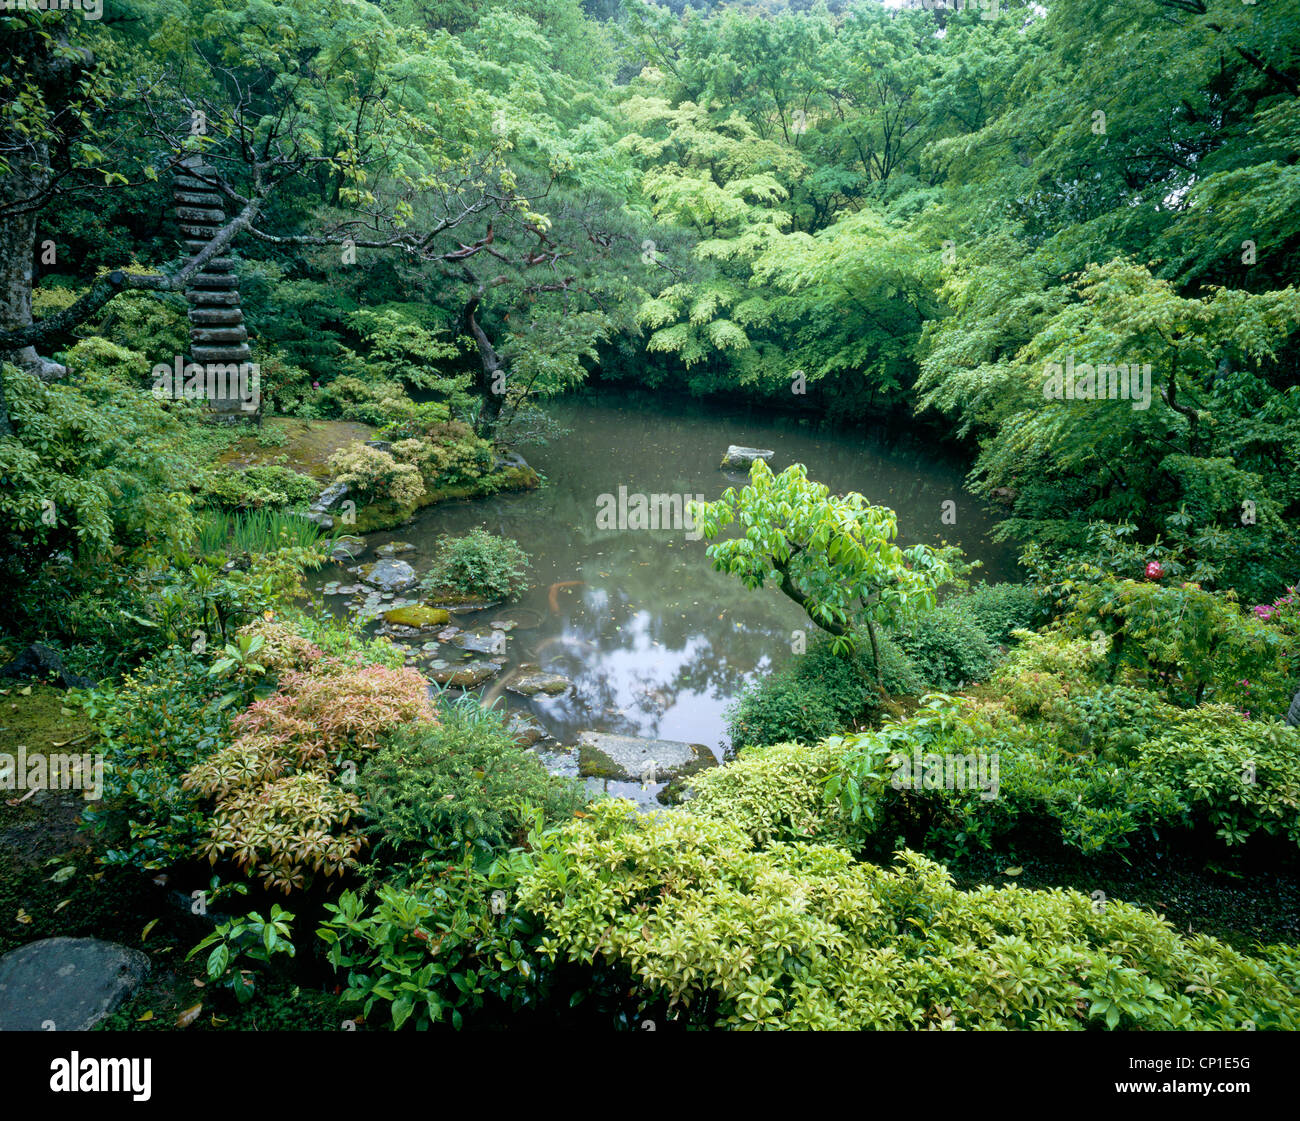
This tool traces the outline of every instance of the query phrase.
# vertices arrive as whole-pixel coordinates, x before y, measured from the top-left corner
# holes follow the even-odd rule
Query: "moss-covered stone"
[[[445,625],[450,621],[450,614],[446,609],[417,605],[397,608],[384,612],[383,617],[385,621],[391,624],[421,629]]]

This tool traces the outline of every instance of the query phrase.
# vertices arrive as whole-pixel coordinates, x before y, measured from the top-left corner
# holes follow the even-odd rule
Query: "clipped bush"
[[[1029,585],[1010,583],[977,584],[968,591],[947,601],[947,606],[971,619],[984,633],[992,644],[1009,645],[1013,631],[1031,629],[1043,614],[1041,602],[1036,592]]]
[[[345,483],[360,500],[367,502],[391,501],[400,505],[409,505],[423,497],[425,490],[418,468],[408,463],[400,463],[389,453],[357,441],[333,454],[328,461],[328,467],[335,481]]]
[[[527,586],[526,572],[529,565],[528,556],[515,540],[491,534],[481,526],[460,537],[440,535],[436,559],[423,579],[423,587],[430,592],[452,592],[491,599],[508,599],[522,592]]]
[[[500,713],[480,708],[471,697],[440,707],[438,724],[414,725],[399,730],[373,755],[359,779],[359,788],[377,850],[391,849],[397,857],[412,860],[426,855],[448,860],[469,845],[484,852],[522,840],[527,822],[525,807],[540,811],[547,822],[564,820],[589,800],[583,784],[551,775],[535,754],[515,744]]]
[[[295,507],[309,504],[321,490],[320,483],[310,476],[281,465],[268,465],[235,470],[213,469],[203,480],[201,495],[205,504],[225,510]]]

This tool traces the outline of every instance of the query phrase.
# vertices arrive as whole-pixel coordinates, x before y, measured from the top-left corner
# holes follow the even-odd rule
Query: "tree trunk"
[[[475,294],[467,304],[463,316],[465,329],[474,339],[479,353],[481,368],[476,381],[476,389],[482,401],[476,428],[478,435],[491,441],[494,437],[504,402],[505,390],[504,363],[476,319],[476,313],[481,297]]]

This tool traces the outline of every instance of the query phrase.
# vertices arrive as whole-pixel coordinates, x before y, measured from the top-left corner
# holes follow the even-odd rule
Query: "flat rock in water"
[[[343,535],[336,540],[331,550],[331,558],[340,562],[354,561],[364,554],[367,546],[364,538],[354,535]]]
[[[419,605],[392,608],[384,612],[384,619],[390,624],[421,631],[444,627],[449,622],[450,616],[446,609],[432,608]]]
[[[0,1031],[50,1031],[85,1031],[113,1012],[139,985],[149,970],[149,958],[137,950],[92,938],[55,937],[23,945],[0,958]]]
[[[463,631],[453,637],[452,642],[460,648],[471,652],[496,655],[505,654],[506,632],[484,628],[474,628],[476,629]]]
[[[707,746],[679,741],[660,740],[588,731],[578,735],[580,770],[584,776],[630,781],[658,783],[714,765],[716,761]]]
[[[408,562],[392,559],[386,559],[363,565],[353,570],[366,583],[383,591],[395,592],[404,590],[414,586],[418,580],[415,571]]]
[[[508,690],[522,696],[533,697],[540,693],[550,696],[557,696],[572,690],[572,682],[562,675],[543,671],[535,665],[520,666],[520,675],[506,685]]]
[[[415,546],[409,542],[395,541],[376,547],[375,552],[376,556],[383,558],[390,558],[415,551]]]
[[[549,738],[547,733],[534,716],[514,712],[506,723],[506,731],[521,747],[530,747]]]
[[[730,445],[725,453],[720,465],[722,469],[736,468],[747,469],[758,459],[769,461],[775,454],[774,450],[758,449],[734,445]]]
[[[473,661],[460,664],[445,664],[432,663],[425,671],[428,677],[440,685],[464,688],[475,688],[499,674],[501,667],[486,661]]]

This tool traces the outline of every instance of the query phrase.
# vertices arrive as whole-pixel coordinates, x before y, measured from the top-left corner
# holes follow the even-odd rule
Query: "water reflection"
[[[773,589],[753,593],[709,568],[705,542],[687,540],[684,530],[622,530],[597,528],[598,498],[626,487],[629,493],[719,496],[727,486],[744,485],[745,475],[717,469],[729,443],[775,449],[774,470],[802,461],[811,477],[839,492],[855,490],[898,511],[901,544],[949,540],[984,562],[983,577],[994,581],[1015,575],[1012,552],[989,541],[991,513],[962,489],[963,465],[895,432],[843,435],[757,414],[724,414],[690,405],[598,399],[557,404],[553,410],[571,434],[526,456],[549,480],[541,491],[447,504],[423,511],[412,526],[368,539],[372,548],[389,540],[408,540],[419,550],[408,558],[419,572],[429,565],[440,533],[461,534],[476,525],[519,540],[531,556],[533,586],[518,602],[502,609],[457,617],[457,625],[471,628],[502,617],[518,623],[508,636],[506,672],[484,694],[503,697],[508,708],[534,713],[550,734],[569,744],[585,729],[704,743],[720,757],[726,742],[723,712],[746,681],[791,659],[792,632],[811,628],[802,612]],[[575,688],[561,697],[526,699],[504,690],[513,668],[527,662],[571,678]],[[957,525],[943,525],[940,513],[945,500],[957,502]],[[321,572],[317,580],[350,579],[337,568]]]

